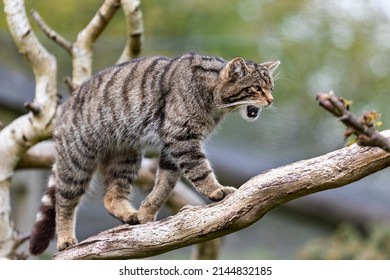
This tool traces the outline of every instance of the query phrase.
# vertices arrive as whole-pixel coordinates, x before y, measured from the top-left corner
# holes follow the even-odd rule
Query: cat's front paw
[[[208,197],[210,200],[215,201],[219,201],[223,199],[230,194],[236,191],[236,188],[232,187],[221,187],[211,193],[210,194]]]
[[[152,222],[156,220],[156,217],[157,213],[155,212],[153,212],[141,206],[137,214],[138,219],[141,224],[146,224],[144,223]]]
[[[130,225],[135,225],[140,224],[140,222],[138,218],[137,212],[135,211],[133,212],[132,212],[125,218],[123,222],[126,223]]]
[[[67,237],[63,238],[58,238],[57,245],[57,249],[60,251],[65,250],[67,248],[77,244],[77,239],[73,237]]]

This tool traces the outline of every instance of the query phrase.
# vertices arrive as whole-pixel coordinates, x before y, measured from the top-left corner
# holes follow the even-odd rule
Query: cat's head
[[[221,71],[219,75],[219,86],[218,86],[215,98],[216,106],[225,111],[234,111],[239,110],[243,118],[248,121],[253,121],[257,119],[261,110],[270,106],[273,102],[272,90],[274,86],[273,73],[280,63],[280,61],[270,61],[259,64],[252,62],[248,62],[241,58],[235,58],[227,63]]]

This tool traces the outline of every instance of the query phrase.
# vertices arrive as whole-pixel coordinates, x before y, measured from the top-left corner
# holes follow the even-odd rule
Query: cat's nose
[[[271,97],[267,98],[268,107],[269,106],[273,103],[274,100],[273,97]]]

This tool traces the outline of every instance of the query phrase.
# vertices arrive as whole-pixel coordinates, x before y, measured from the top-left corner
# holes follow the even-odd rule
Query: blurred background
[[[145,42],[142,55],[159,55],[174,56],[190,51],[231,59],[237,56],[256,61],[282,60],[274,92],[275,103],[273,107],[262,112],[259,120],[248,124],[237,115],[229,116],[218,131],[206,144],[208,156],[221,182],[225,184],[239,186],[253,176],[265,170],[326,153],[344,146],[343,127],[337,120],[318,106],[315,99],[316,92],[334,90],[337,95],[353,101],[352,112],[359,116],[363,111],[375,110],[381,113],[382,129],[390,129],[390,77],[390,0],[301,0],[297,1],[277,0],[165,0],[142,0],[145,32]],[[260,221],[248,228],[224,238],[220,259],[268,259],[331,258],[340,259],[369,258],[390,259],[390,170],[386,169],[353,184],[337,189],[311,195],[286,204],[271,211]],[[4,14],[0,18],[0,121],[6,124],[19,115],[24,114],[23,103],[32,100],[34,92],[34,82],[31,68],[17,50],[8,31]],[[49,25],[69,40],[74,41],[78,32],[90,21],[103,1],[89,0],[80,1],[74,0],[26,0],[27,12],[34,7]],[[14,217],[21,232],[30,230],[47,177],[47,172],[23,171],[16,176],[13,189]],[[94,67],[95,71],[115,63],[122,51],[126,38],[124,18],[120,9],[95,45]],[[78,235],[80,240],[118,223],[104,211],[101,201],[101,188],[97,187],[89,194],[79,212]],[[59,65],[58,83],[60,92],[66,97],[67,93],[63,78],[71,74],[71,62],[67,53],[45,37],[31,20],[32,26],[43,43],[57,58]],[[189,248],[183,248],[154,258],[190,258]],[[137,193],[134,200],[142,200],[144,195]],[[173,214],[165,210],[160,218]]]

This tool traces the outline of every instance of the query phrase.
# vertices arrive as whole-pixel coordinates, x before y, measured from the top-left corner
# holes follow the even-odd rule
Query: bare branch
[[[16,45],[20,53],[24,55],[31,65],[34,73],[36,82],[35,97],[33,102],[28,106],[32,112],[15,120],[0,131],[0,243],[0,257],[8,256],[11,254],[16,242],[11,216],[10,195],[10,183],[16,166],[26,150],[34,144],[43,139],[49,136],[52,130],[52,121],[54,118],[57,106],[57,94],[56,82],[57,66],[55,57],[50,54],[40,43],[32,30],[27,18],[23,0],[3,0],[4,4],[4,9],[9,29]]]
[[[120,6],[120,0],[105,0],[104,2],[95,15],[86,27],[78,34],[76,42],[73,45],[72,52],[73,74],[72,85],[77,88],[79,86],[87,79],[92,75],[92,69],[93,45],[98,37],[99,36]]]
[[[32,19],[33,18],[38,25],[47,37],[52,40],[61,47],[64,48],[70,55],[72,48],[72,43],[67,40],[58,33],[48,26],[48,25],[42,18],[37,11],[33,10],[31,12]]]
[[[50,141],[43,141],[28,149],[24,155],[18,163],[16,167],[18,169],[35,168],[50,169],[54,163],[55,157],[55,149],[54,142]]]
[[[349,105],[342,99],[338,97],[331,91],[330,93],[318,93],[317,98],[319,105],[326,109],[341,120],[347,128],[346,135],[347,136],[354,134],[358,137],[358,144],[365,146],[379,147],[383,149],[388,152],[390,152],[390,141],[383,136],[375,129],[371,119],[372,119],[372,112],[366,112],[361,118],[356,118],[349,110]]]
[[[25,242],[30,239],[30,234],[26,233],[16,233],[13,235],[15,235],[14,239],[15,241],[12,248],[11,252],[7,257],[10,259],[14,259],[23,260],[27,259],[28,255],[25,253],[16,253],[17,249]]]
[[[124,49],[118,61],[120,63],[130,59],[138,56],[141,51],[144,38],[143,19],[142,13],[139,0],[121,0],[121,4],[123,9],[126,20],[127,34],[127,41]]]
[[[390,166],[390,154],[378,148],[368,147],[361,147],[355,144],[319,157],[301,161],[282,167],[270,170],[256,176],[244,184],[235,192],[222,201],[204,206],[188,206],[184,208],[177,214],[160,221],[135,226],[123,225],[103,232],[87,239],[77,245],[56,254],[54,259],[103,259],[118,258],[122,259],[147,257],[159,254],[182,247],[220,237],[247,227],[260,219],[271,209],[294,199],[313,193],[342,186],[353,182],[382,169]],[[390,140],[390,129],[381,134]]]

